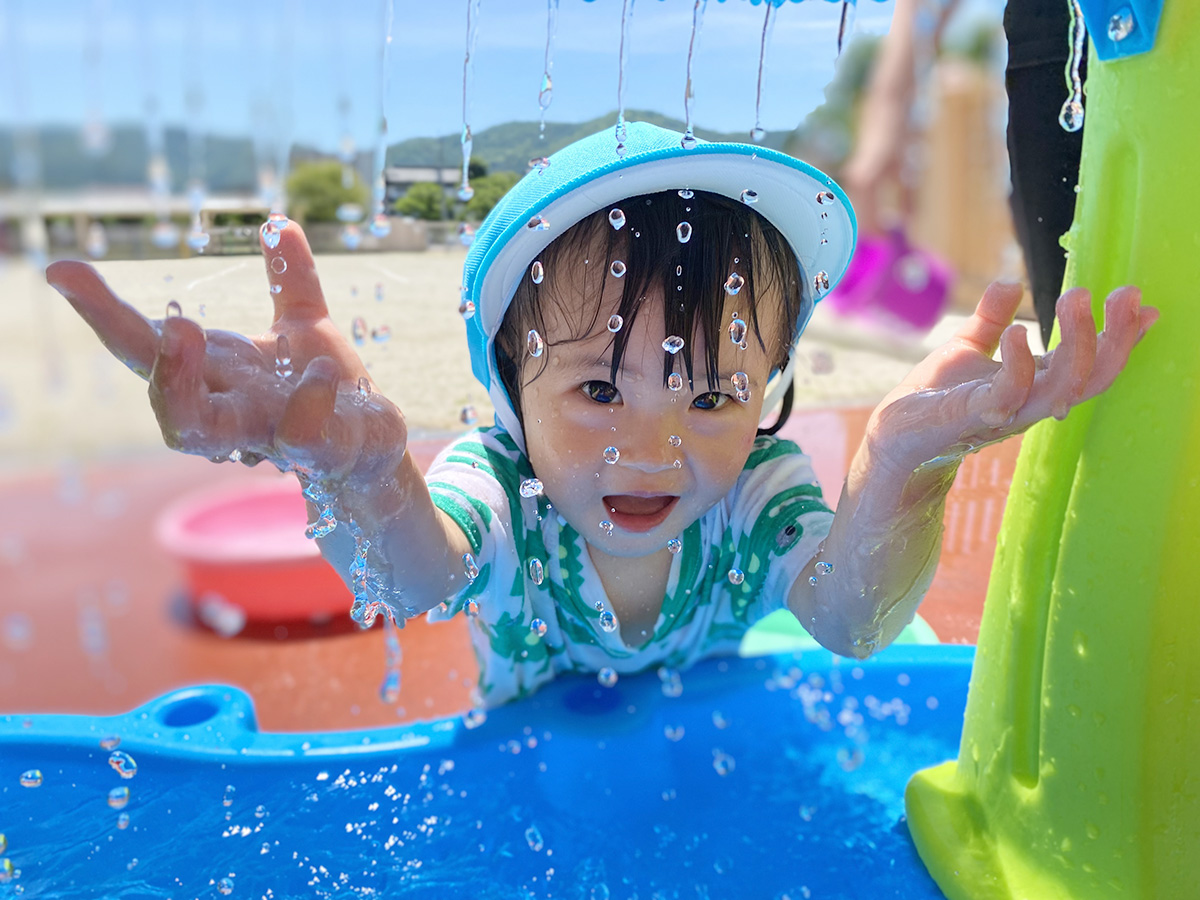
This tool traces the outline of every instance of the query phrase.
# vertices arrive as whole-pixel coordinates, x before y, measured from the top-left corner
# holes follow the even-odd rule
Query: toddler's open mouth
[[[622,494],[603,496],[603,502],[613,524],[622,529],[633,532],[647,532],[661,524],[670,514],[679,498],[673,495],[644,495]]]

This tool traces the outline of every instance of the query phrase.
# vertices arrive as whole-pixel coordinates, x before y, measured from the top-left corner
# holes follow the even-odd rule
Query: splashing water
[[[462,154],[462,167],[461,186],[457,194],[459,200],[467,202],[475,195],[469,183],[469,165],[473,142],[471,128],[469,122],[469,106],[470,88],[473,68],[472,61],[476,45],[480,7],[480,0],[467,0],[467,23],[466,46],[463,69],[463,94],[462,113],[463,127],[461,136]]]
[[[624,86],[628,36],[634,0],[623,0],[618,60],[618,78],[617,101],[618,113],[617,122],[615,127],[616,151],[617,156],[622,158],[625,154],[626,126],[624,114]]]
[[[692,29],[689,44],[686,65],[686,77],[684,98],[685,128],[684,134],[681,140],[681,146],[685,149],[691,149],[695,147],[697,142],[693,134],[692,123],[692,102],[694,98],[693,69],[694,56],[707,0],[694,0]]]
[[[553,83],[552,79],[553,59],[553,46],[556,33],[559,0],[547,0],[547,33],[544,57],[544,67],[538,95],[538,104],[540,113],[539,132],[539,139],[544,141],[545,121],[545,114],[552,101]]]
[[[760,41],[760,52],[757,77],[754,126],[751,132],[751,138],[756,143],[760,143],[765,137],[766,133],[761,124],[761,113],[762,91],[766,60],[766,51],[768,44],[768,39],[773,26],[774,3],[769,2],[765,4],[766,10]]]
[[[390,618],[385,618],[384,623],[385,657],[385,676],[380,688],[380,697],[383,702],[389,705],[395,705],[400,700],[402,654],[397,629]]]
[[[372,217],[369,229],[372,235],[378,238],[386,237],[391,232],[391,225],[384,208],[386,191],[385,172],[388,131],[387,108],[389,88],[389,50],[393,42],[394,0],[384,0],[384,36],[380,52],[380,77],[378,129],[374,157],[372,188]]]
[[[1086,34],[1086,26],[1079,0],[1070,0],[1070,52],[1066,69],[1068,96],[1060,111],[1059,122],[1062,128],[1069,132],[1077,132],[1084,126],[1083,86],[1080,71],[1084,53],[1084,45]]]

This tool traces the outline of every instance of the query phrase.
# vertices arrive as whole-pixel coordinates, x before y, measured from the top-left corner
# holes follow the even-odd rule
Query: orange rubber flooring
[[[403,652],[400,699],[394,706],[381,702],[378,690],[386,672],[382,627],[360,632],[346,616],[321,626],[300,622],[248,626],[234,638],[223,638],[194,621],[181,566],[156,545],[153,526],[162,510],[183,494],[283,477],[266,465],[251,469],[163,452],[73,467],[0,475],[0,713],[66,712],[98,715],[122,713],[168,690],[191,684],[218,683],[237,685],[253,697],[263,731],[336,730],[375,727],[460,713],[470,707],[469,691],[477,675],[463,618],[435,625],[414,619],[399,635]],[[946,530],[938,575],[920,611],[943,642],[974,643],[978,629],[995,542],[1020,440],[1014,439],[976,453],[964,463],[947,501]],[[797,440],[810,456],[831,503],[835,501],[870,410],[841,409],[796,411],[782,434]],[[441,442],[415,441],[410,449],[424,467],[440,449]]]

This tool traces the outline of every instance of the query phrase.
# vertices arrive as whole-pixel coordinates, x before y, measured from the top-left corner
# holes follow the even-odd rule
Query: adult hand
[[[273,320],[264,334],[251,338],[232,332],[206,329],[182,315],[150,320],[117,297],[90,264],[70,261],[53,263],[47,270],[47,281],[68,299],[113,355],[149,382],[149,397],[167,445],[177,450],[218,460],[239,456],[250,465],[266,457],[284,469],[296,469],[321,480],[374,479],[394,471],[405,450],[407,433],[401,411],[376,392],[364,397],[358,385],[371,386],[361,360],[331,321],[307,240],[298,224],[290,223],[278,233],[278,245],[271,248],[259,234],[274,304]]]
[[[1097,336],[1089,291],[1076,287],[1063,294],[1056,305],[1062,339],[1052,352],[1035,358],[1028,347],[1023,326],[1011,324],[1022,295],[1021,285],[994,283],[986,290],[975,311],[950,341],[925,358],[877,407],[868,426],[873,462],[909,471],[923,464],[955,461],[977,448],[1020,432],[1047,416],[1064,419],[1072,407],[1106,391],[1123,369],[1134,346],[1158,318],[1158,309],[1142,306],[1140,289],[1130,286],[1118,288],[1105,301],[1105,329]],[[1003,361],[992,360],[998,346]]]

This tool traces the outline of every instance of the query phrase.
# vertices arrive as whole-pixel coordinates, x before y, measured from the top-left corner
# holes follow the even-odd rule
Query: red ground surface
[[[329,730],[371,727],[465,711],[476,673],[463,619],[432,626],[417,619],[401,632],[403,655],[401,696],[395,707],[380,702],[378,688],[385,674],[382,628],[361,632],[341,616],[322,627],[302,622],[251,626],[228,640],[194,622],[181,566],[156,544],[153,525],[165,507],[187,492],[281,478],[266,467],[221,466],[166,452],[78,467],[0,476],[0,713],[68,712],[100,715],[120,713],[178,686],[216,682],[237,685],[253,696],[263,730]],[[920,611],[944,642],[971,643],[976,637],[998,528],[1019,442],[1013,439],[968,458],[948,499],[945,537],[939,573]],[[869,410],[798,411],[786,430],[811,456],[829,495],[836,495]],[[441,444],[418,442],[412,450],[426,466]]]

